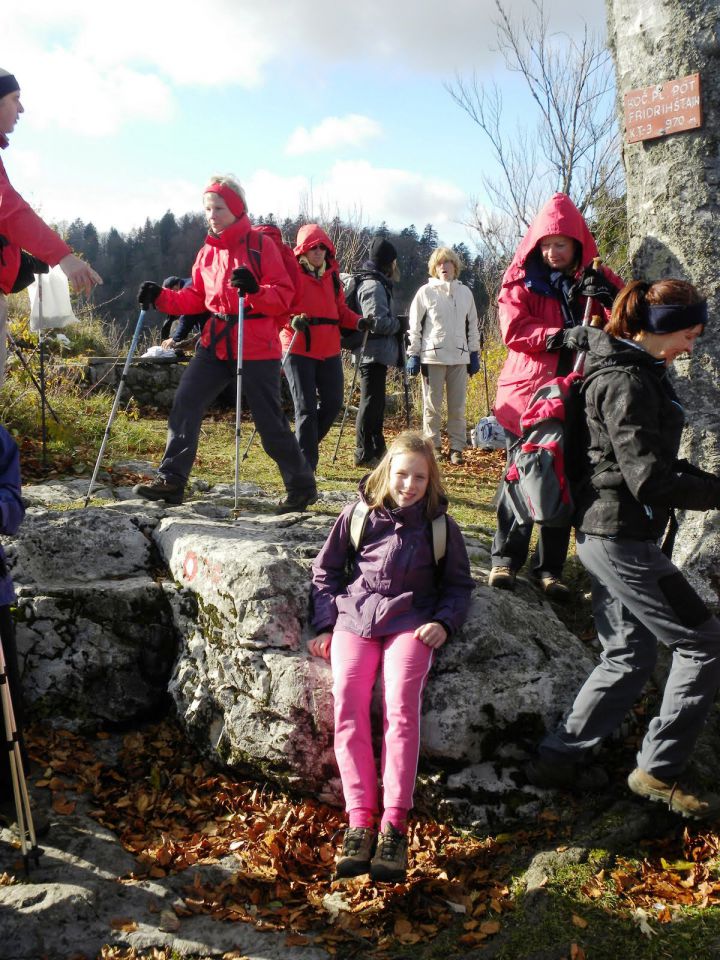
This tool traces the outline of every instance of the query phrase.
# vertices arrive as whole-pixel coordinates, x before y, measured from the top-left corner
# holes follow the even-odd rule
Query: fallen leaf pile
[[[405,883],[373,885],[367,876],[340,882],[332,881],[335,854],[345,824],[338,810],[318,803],[288,798],[265,785],[237,781],[213,770],[195,754],[180,730],[168,722],[125,735],[117,763],[99,761],[91,742],[67,730],[32,732],[32,754],[45,766],[45,777],[37,783],[52,790],[55,813],[68,814],[75,808],[75,793],[91,799],[91,816],[117,834],[122,845],[137,857],[137,869],[123,881],[131,883],[222,861],[228,878],[213,884],[201,869],[195,871],[174,911],[178,919],[202,912],[219,920],[252,923],[256,929],[285,932],[287,945],[318,944],[333,954],[343,942],[370,944],[379,955],[399,944],[410,945],[429,940],[451,924],[461,924],[460,943],[476,947],[501,930],[503,912],[512,908],[507,882],[507,868],[501,865],[502,842],[464,837],[433,821],[411,821],[409,838],[410,864]],[[126,930],[132,918],[118,918],[119,929]]]

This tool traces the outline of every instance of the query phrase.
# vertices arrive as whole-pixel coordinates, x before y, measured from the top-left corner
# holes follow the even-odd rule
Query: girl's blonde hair
[[[436,271],[439,264],[445,261],[451,261],[455,268],[455,279],[459,279],[459,276],[463,268],[463,264],[460,258],[456,252],[450,248],[446,247],[439,247],[434,250],[431,255],[428,262],[429,277],[437,277]]]
[[[207,192],[207,187],[215,183],[229,187],[231,189],[240,196],[244,205],[247,207],[247,203],[244,189],[236,178],[230,175],[224,174],[213,175],[208,179],[206,187],[203,193]]]
[[[397,435],[391,442],[379,465],[371,472],[366,481],[364,491],[367,502],[372,510],[383,506],[392,508],[397,506],[389,491],[391,461],[394,456],[404,454],[419,454],[425,457],[428,468],[428,485],[426,495],[426,512],[429,519],[433,519],[437,514],[441,500],[445,495],[431,439],[424,437],[419,431],[407,430]]]

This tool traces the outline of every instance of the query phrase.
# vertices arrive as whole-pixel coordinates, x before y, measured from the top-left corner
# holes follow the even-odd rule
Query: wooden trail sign
[[[625,92],[624,101],[626,139],[629,143],[668,135],[700,127],[702,123],[700,88],[700,75],[696,73],[660,84]]]

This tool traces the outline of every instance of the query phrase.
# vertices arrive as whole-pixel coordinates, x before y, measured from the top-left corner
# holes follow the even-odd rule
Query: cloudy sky
[[[502,83],[511,120],[524,111],[522,89],[493,52],[494,0],[457,0],[445,6],[429,0],[371,0],[314,4],[297,0],[128,0],[113,5],[87,0],[35,0],[26,17],[12,3],[0,9],[0,66],[17,75],[25,110],[2,157],[14,185],[49,220],[91,220],[101,232],[113,225],[124,232],[171,209],[177,215],[200,209],[201,189],[212,173],[234,173],[245,185],[252,214],[293,215],[302,208],[317,216],[323,210],[375,224],[384,220],[392,227],[433,222],[443,239],[452,242],[467,238],[462,223],[472,197],[478,195],[480,171],[489,163],[479,130],[453,102],[444,86],[459,74]],[[575,0],[545,0],[552,29],[576,34],[582,27]],[[589,0],[582,12],[592,30],[604,31],[603,0]],[[508,0],[507,8],[518,17],[528,8],[529,0]]]

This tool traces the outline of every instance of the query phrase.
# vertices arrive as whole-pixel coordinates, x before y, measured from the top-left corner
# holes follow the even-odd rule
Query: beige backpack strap
[[[364,501],[360,500],[355,504],[350,518],[349,537],[351,547],[356,553],[361,542],[365,526],[370,509]]]
[[[445,556],[447,549],[447,516],[443,513],[432,521],[431,529],[432,535],[434,562],[437,567]]]

